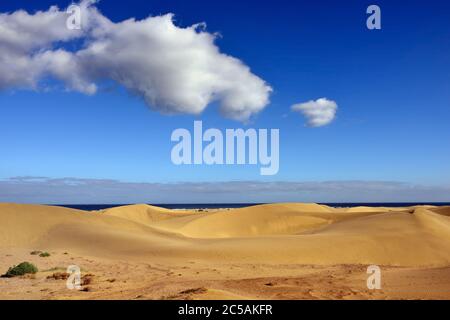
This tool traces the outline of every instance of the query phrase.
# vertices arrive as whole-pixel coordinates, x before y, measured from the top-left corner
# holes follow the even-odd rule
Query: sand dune
[[[178,241],[176,237],[166,235],[157,230],[136,222],[111,215],[106,215],[99,212],[89,212],[58,207],[29,205],[5,204],[0,204],[0,247],[5,247],[63,249],[67,251],[78,252],[85,254],[117,257],[134,255],[138,256],[140,252],[147,252],[146,248],[154,246],[155,251],[162,247],[169,246]]]
[[[353,212],[381,212],[400,211],[405,211],[409,208],[398,207],[394,208],[384,207],[372,207],[362,206],[358,206],[356,207],[344,208],[340,210],[342,210],[348,213]]]
[[[421,222],[424,227],[429,230],[429,232],[435,235],[443,238],[450,239],[450,215],[443,214],[437,212],[443,212],[440,210],[429,210],[421,208],[417,208],[419,209],[415,209],[414,214]],[[445,211],[444,211],[444,213],[449,213]]]
[[[420,206],[408,208],[334,208],[313,204],[286,203],[254,206],[245,208],[204,212],[169,210],[146,205],[136,205],[91,212],[50,206],[7,204],[0,204],[0,252],[28,252],[32,250],[47,250],[53,252],[69,252],[86,261],[97,261],[97,267],[107,261],[118,264],[113,268],[120,270],[125,260],[138,266],[153,264],[163,265],[170,269],[177,268],[185,269],[189,263],[197,263],[197,270],[192,279],[199,279],[198,274],[213,265],[217,266],[206,279],[217,277],[228,268],[232,270],[235,265],[242,269],[241,276],[251,277],[259,265],[273,266],[278,274],[284,272],[288,274],[294,266],[318,266],[333,268],[337,265],[352,265],[357,266],[374,264],[393,267],[424,268],[450,268],[450,222],[449,207]],[[229,292],[225,289],[209,288],[189,298],[222,298],[226,297],[255,298],[253,294],[245,296],[238,292]],[[188,298],[185,293],[174,295],[174,298]],[[450,269],[439,269],[439,277]]]
[[[439,207],[429,208],[430,210],[441,215],[448,216],[450,216],[450,207],[448,206],[441,206],[443,207]]]
[[[171,259],[196,259],[216,261],[240,261],[268,263],[299,263],[314,264],[369,263],[405,266],[445,266],[450,264],[450,217],[439,214],[442,209],[408,208],[403,211],[390,211],[385,209],[356,211],[343,210],[312,204],[283,204],[263,205],[211,213],[195,213],[191,211],[175,211],[144,205],[129,206],[110,209],[103,212],[88,212],[63,208],[28,205],[2,204],[0,208],[0,247],[56,248],[93,255],[131,259],[150,259],[156,257]]]
[[[181,218],[161,221],[152,225],[163,230],[179,233],[187,237],[198,238],[222,238],[245,237],[253,237],[275,235],[293,235],[317,229],[335,222],[352,218],[368,215],[367,212],[352,212],[344,214],[333,208],[321,205],[313,204],[305,204],[288,203],[284,204],[276,204],[260,205],[226,211],[217,212],[209,214],[193,215]],[[370,214],[381,213],[371,211]]]
[[[154,206],[149,205],[145,204],[138,204],[136,205],[131,205],[111,208],[109,209],[103,210],[100,212],[106,215],[118,217],[146,225],[151,225],[156,222],[165,220],[177,217],[193,215],[195,213],[191,211],[178,210],[176,211]]]

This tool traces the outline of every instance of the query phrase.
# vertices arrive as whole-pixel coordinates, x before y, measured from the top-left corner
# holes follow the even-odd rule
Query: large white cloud
[[[302,113],[307,119],[308,125],[313,127],[317,127],[324,126],[332,122],[335,118],[338,106],[336,102],[325,98],[321,98],[316,100],[311,100],[307,102],[301,103],[296,104],[291,107],[291,110]]]
[[[221,53],[215,42],[215,35],[205,31],[202,24],[183,28],[175,25],[171,14],[139,20],[131,19],[116,23],[101,14],[95,7],[92,0],[81,1],[82,11],[82,30],[70,30],[66,27],[67,13],[55,7],[32,14],[22,11],[4,14],[0,14],[0,89],[23,88],[40,89],[44,80],[50,77],[62,81],[67,89],[94,95],[101,80],[114,80],[144,99],[146,103],[154,109],[163,113],[176,113],[199,114],[212,102],[219,101],[222,115],[230,118],[244,121],[264,108],[269,102],[271,87],[250,71],[249,67],[234,57]],[[67,50],[71,46],[76,50]]]

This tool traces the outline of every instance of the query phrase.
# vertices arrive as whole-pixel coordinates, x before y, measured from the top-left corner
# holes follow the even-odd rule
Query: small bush
[[[41,257],[49,257],[50,255],[51,254],[47,252],[43,252],[38,255]]]
[[[8,270],[2,277],[12,277],[19,276],[27,274],[34,274],[38,272],[38,268],[34,265],[28,262],[23,262],[19,264],[19,265],[11,267]]]

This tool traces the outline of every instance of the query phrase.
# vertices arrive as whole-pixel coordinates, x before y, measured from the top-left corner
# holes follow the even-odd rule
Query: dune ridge
[[[335,208],[314,204],[285,203],[264,205],[206,213],[172,210],[145,205],[136,205],[91,212],[58,207],[34,205],[0,204],[0,248],[55,248],[87,255],[117,259],[144,261],[163,259],[183,261],[190,259],[219,262],[306,264],[335,265],[340,264],[374,264],[398,266],[450,266],[450,221],[448,207],[381,208],[359,210],[343,208]]]

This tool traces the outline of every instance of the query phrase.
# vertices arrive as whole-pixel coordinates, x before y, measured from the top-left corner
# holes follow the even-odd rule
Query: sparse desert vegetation
[[[28,262],[23,262],[19,264],[19,265],[11,267],[8,270],[2,277],[10,277],[21,276],[27,274],[34,274],[38,272],[38,268],[33,264]]]

